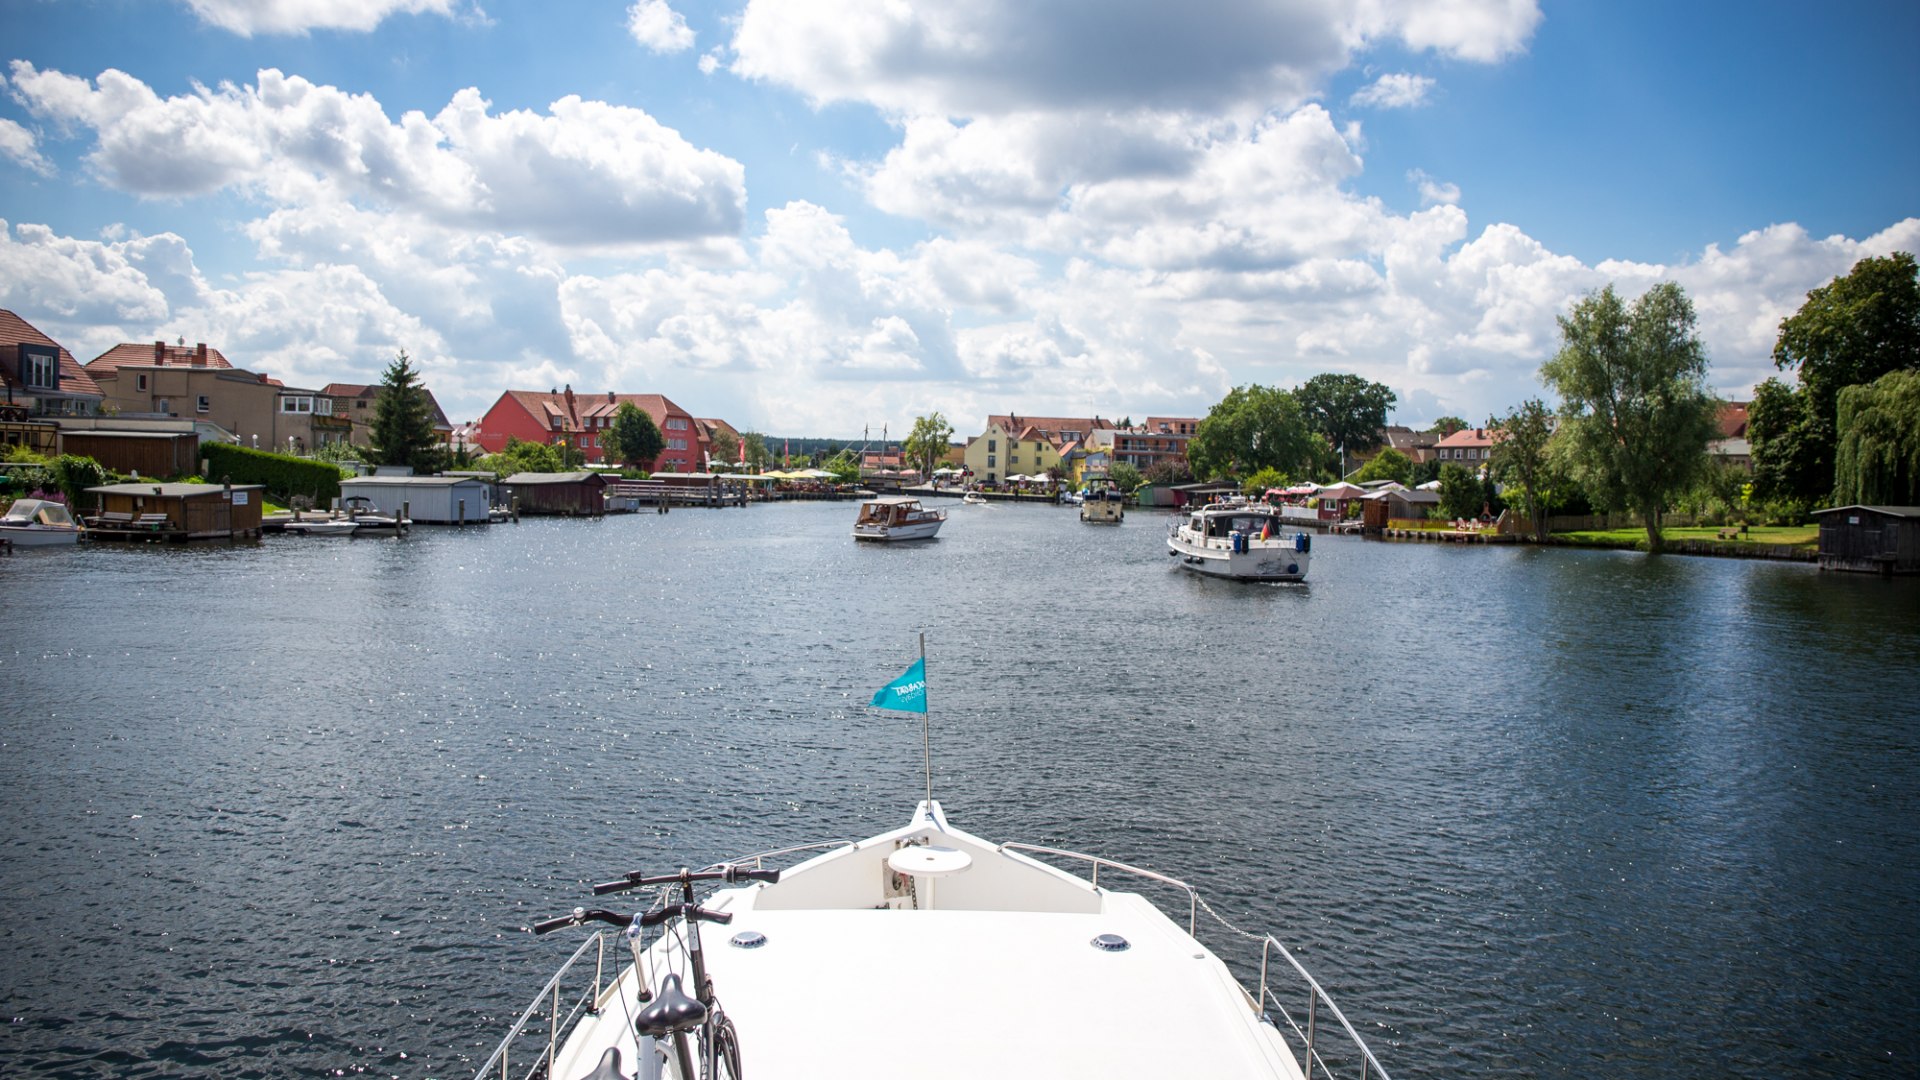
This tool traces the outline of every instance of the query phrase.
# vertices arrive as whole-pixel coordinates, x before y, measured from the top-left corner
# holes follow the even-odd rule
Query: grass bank
[[[1784,527],[1755,526],[1742,533],[1733,528],[1699,527],[1663,528],[1662,535],[1669,550],[1676,553],[1717,555],[1737,557],[1813,560],[1817,554],[1818,526],[1807,525]],[[1553,533],[1551,540],[1556,544],[1646,551],[1648,545],[1645,531],[1642,527]]]

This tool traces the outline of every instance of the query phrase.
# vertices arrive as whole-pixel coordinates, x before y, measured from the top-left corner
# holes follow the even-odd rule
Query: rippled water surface
[[[1163,553],[1164,518],[1136,511],[1120,529],[1085,526],[1055,507],[958,507],[935,543],[856,548],[850,504],[799,504],[422,531],[403,541],[269,539],[256,545],[26,552],[0,561],[0,1002],[0,1076],[468,1076],[572,945],[518,931],[581,900],[586,882],[808,840],[867,835],[903,823],[923,787],[918,723],[864,705],[928,643],[936,791],[957,825],[983,835],[1094,851],[1194,880],[1224,916],[1296,947],[1397,1077],[1914,1076],[1920,1058],[1920,585],[1771,564],[1610,553],[1319,541],[1307,587],[1244,586],[1185,575]]]

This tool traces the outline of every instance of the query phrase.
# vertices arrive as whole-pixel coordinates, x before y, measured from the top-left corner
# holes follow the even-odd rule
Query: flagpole
[[[930,700],[929,687],[923,687],[923,760],[925,769],[927,800],[930,812],[932,803],[932,792],[930,754]],[[923,630],[919,635],[923,684],[929,681],[925,672],[926,651],[925,646],[925,635]]]

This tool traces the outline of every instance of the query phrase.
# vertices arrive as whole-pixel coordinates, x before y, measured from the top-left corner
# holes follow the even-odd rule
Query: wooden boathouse
[[[534,515],[600,516],[606,512],[606,478],[598,472],[583,471],[564,473],[519,473],[508,477],[500,483],[507,498],[514,501],[520,513]]]
[[[1818,563],[1821,569],[1887,574],[1920,574],[1920,507],[1855,505],[1818,510],[1813,513],[1819,524],[1818,541]]]
[[[174,483],[125,483],[85,489],[96,500],[96,512],[85,517],[89,539],[144,541],[176,541],[260,536],[265,490],[262,485],[221,485]]]

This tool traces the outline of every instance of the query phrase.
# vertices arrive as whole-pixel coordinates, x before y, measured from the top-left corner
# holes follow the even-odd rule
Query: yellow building
[[[977,483],[1002,483],[1009,475],[1043,476],[1053,467],[1062,463],[1061,446],[1051,438],[1049,432],[1030,424],[1013,431],[999,418],[990,418],[985,432],[969,441],[964,454],[964,463]]]

